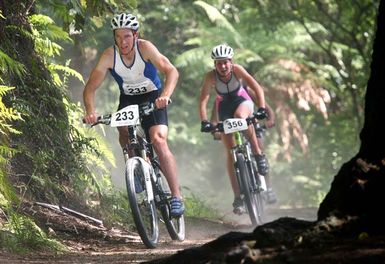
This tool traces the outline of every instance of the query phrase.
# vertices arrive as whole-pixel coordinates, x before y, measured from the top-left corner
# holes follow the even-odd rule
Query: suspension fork
[[[137,135],[136,127],[134,126],[129,126],[127,127],[128,131],[128,144],[124,147],[123,151],[126,162],[129,158],[136,156],[142,157],[143,159],[148,160],[147,146],[147,142]]]
[[[235,132],[237,133],[234,133],[235,146],[231,148],[231,152],[234,166],[235,175],[238,183],[238,187],[239,187],[241,193],[243,193],[243,190],[241,190],[242,186],[240,176],[240,171],[239,173],[237,154],[243,151],[241,150],[242,144],[242,138],[240,133],[239,132]]]
[[[232,147],[230,151],[231,151],[233,162],[234,171],[235,175],[238,185],[239,189],[241,194],[243,194],[242,186],[240,176],[240,172],[238,166],[238,162],[237,155],[240,151],[239,146],[237,145],[233,147]]]
[[[256,177],[258,177],[258,176],[253,168],[253,164],[252,163],[254,158],[252,154],[251,145],[250,141],[246,141],[243,145],[245,158],[246,166],[249,173],[250,179],[249,178],[250,182],[253,192],[254,191],[257,189],[257,184]]]
[[[234,133],[235,146],[231,148],[231,152],[233,159],[235,165],[237,162],[237,153],[240,152],[240,148],[242,144],[242,138],[239,132],[235,132],[237,133]]]
[[[257,176],[255,170],[253,170],[253,163],[252,165],[253,158],[250,143],[251,142],[247,141],[241,146],[243,147],[243,151],[245,158],[246,166],[248,170],[250,178],[250,183],[253,191],[255,191],[257,188],[257,183],[256,178]],[[241,135],[239,132],[239,137],[241,137]],[[239,139],[242,140],[242,138]]]

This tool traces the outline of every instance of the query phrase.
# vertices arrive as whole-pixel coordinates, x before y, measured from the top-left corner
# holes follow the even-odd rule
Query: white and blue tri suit
[[[132,104],[140,104],[146,102],[154,102],[158,98],[162,91],[162,85],[155,66],[150,62],[146,62],[142,57],[138,47],[138,42],[136,42],[134,47],[135,49],[135,56],[131,65],[126,65],[121,56],[118,48],[114,45],[114,64],[110,71],[111,74],[119,86],[120,92],[120,96],[118,110]],[[142,125],[146,132],[151,126],[161,124],[168,125],[168,121],[166,108],[155,111],[148,116],[144,116],[142,120]]]

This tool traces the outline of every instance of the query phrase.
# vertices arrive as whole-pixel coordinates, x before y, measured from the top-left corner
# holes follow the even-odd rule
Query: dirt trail
[[[249,223],[247,216],[233,217],[233,221],[229,222],[214,221],[195,218],[186,218],[186,240],[182,242],[173,241],[172,242],[162,224],[160,242],[158,248],[154,249],[148,249],[143,245],[138,236],[132,234],[128,234],[120,230],[114,230],[110,233],[108,238],[90,238],[60,235],[60,239],[71,251],[60,254],[30,254],[22,256],[15,255],[0,251],[0,263],[22,263],[26,264],[39,263],[52,263],[63,264],[86,263],[106,263],[110,264],[121,263],[139,263],[164,257],[175,253],[180,250],[201,245],[213,240],[222,235],[231,231],[249,232],[253,230]],[[295,217],[307,220],[315,220],[316,208],[310,208],[308,209],[267,209],[268,221],[274,220],[280,217],[288,216]]]

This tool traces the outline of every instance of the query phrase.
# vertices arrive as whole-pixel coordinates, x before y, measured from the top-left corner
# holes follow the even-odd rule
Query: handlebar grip
[[[224,128],[223,127],[223,123],[218,123],[215,125],[213,125],[210,131],[204,131],[202,132],[208,133],[223,132]]]
[[[91,125],[91,127],[95,126],[99,124],[104,124],[109,125],[111,121],[111,114],[106,114],[108,115],[103,115],[97,116],[97,121],[94,123],[89,125]],[[83,117],[82,122],[85,123],[85,119]]]
[[[82,123],[85,124],[86,124],[86,122],[85,118],[82,118]],[[99,121],[101,116],[97,116],[97,121]]]
[[[173,102],[172,101],[169,97],[168,102],[168,103],[166,107]],[[154,105],[154,110],[160,110],[157,108],[155,103],[150,103]]]

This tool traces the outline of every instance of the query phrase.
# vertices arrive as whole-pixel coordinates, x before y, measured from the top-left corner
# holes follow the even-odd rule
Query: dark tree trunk
[[[384,225],[385,221],[382,210],[385,199],[385,129],[383,122],[385,115],[385,45],[384,37],[385,29],[385,1],[381,0],[377,20],[377,29],[373,47],[371,68],[371,72],[367,87],[365,102],[365,119],[364,126],[360,134],[361,144],[359,152],[348,162],[344,164],[333,180],[330,191],[320,205],[318,213],[318,221],[332,215],[341,216],[358,216],[365,229],[371,232],[384,232]]]

